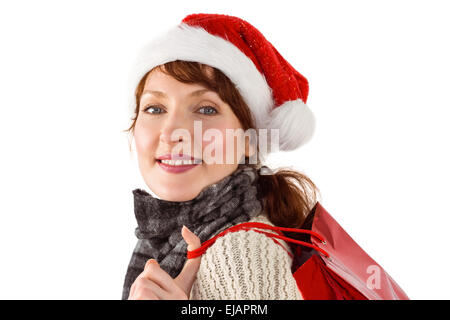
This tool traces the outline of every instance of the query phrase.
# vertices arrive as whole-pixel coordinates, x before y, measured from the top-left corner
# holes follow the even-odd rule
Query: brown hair
[[[304,174],[287,168],[280,168],[271,174],[260,175],[258,187],[258,194],[264,201],[264,207],[271,222],[276,226],[294,228],[301,228],[306,218],[317,202],[317,196],[320,192],[313,182]],[[140,81],[135,91],[136,104],[135,115],[132,119],[132,124],[125,132],[133,133],[139,112],[140,99],[148,76],[153,70],[158,70],[183,83],[196,83],[216,92],[222,100],[228,104],[238,119],[244,131],[248,129],[255,129],[254,121],[250,110],[237,89],[230,79],[218,69],[196,62],[176,60],[156,67],[146,73]],[[245,156],[246,164],[259,169],[262,165],[258,156],[256,164],[251,164]],[[304,239],[299,233],[285,233],[290,237],[298,239]],[[258,154],[258,148],[256,144]]]

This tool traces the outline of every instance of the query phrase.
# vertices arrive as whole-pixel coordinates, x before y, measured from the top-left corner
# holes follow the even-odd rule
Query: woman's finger
[[[156,260],[150,259],[146,264],[144,271],[137,277],[143,277],[153,281],[157,285],[162,289],[173,295],[181,294],[182,290],[178,287],[172,277],[165,271],[160,267]]]
[[[175,279],[177,286],[186,294],[188,299],[189,299],[190,292],[193,284],[196,278],[200,265],[201,261],[201,257],[197,257],[192,259],[187,259],[184,266],[179,274]],[[182,231],[182,235],[184,239],[187,244],[187,250],[191,251],[201,247],[201,242],[200,238],[191,231],[185,226],[183,226]]]
[[[128,298],[129,300],[130,298],[133,294],[134,293],[135,285],[136,281],[135,280],[131,286]]]
[[[143,277],[136,280],[134,284],[135,287],[133,293],[130,294],[130,299],[138,299],[167,300],[172,299],[169,294],[169,293],[164,290],[151,280]]]
[[[132,284],[130,288],[129,297],[133,295],[135,287],[136,281],[139,278],[143,276],[145,268],[146,268],[148,263],[149,263],[150,260],[148,260],[146,264],[144,266],[144,270],[137,276],[135,280]]]

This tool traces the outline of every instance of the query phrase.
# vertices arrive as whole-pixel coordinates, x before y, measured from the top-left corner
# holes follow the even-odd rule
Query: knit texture
[[[204,188],[197,197],[188,201],[174,202],[156,198],[143,190],[137,189],[133,190],[135,213],[138,225],[135,231],[136,236],[139,240],[133,252],[125,277],[122,294],[122,299],[127,299],[132,284],[144,268],[146,262],[151,258],[156,259],[164,271],[174,278],[179,274],[186,261],[187,245],[181,234],[182,225],[186,226],[204,242],[210,238],[220,230],[227,228],[239,223],[246,222],[261,213],[263,205],[262,200],[258,198],[257,186],[260,170],[241,163],[234,172],[219,181]]]
[[[286,251],[292,252],[289,245],[281,239],[276,239],[281,244],[277,244],[270,237],[251,230],[249,231],[242,230],[235,232],[230,232],[218,238],[212,246],[208,248],[201,258],[201,264],[190,294],[190,300],[303,300],[291,271],[292,259]],[[251,222],[262,222],[273,226],[264,211],[259,215],[249,220]],[[276,233],[266,229],[260,229],[267,232]]]

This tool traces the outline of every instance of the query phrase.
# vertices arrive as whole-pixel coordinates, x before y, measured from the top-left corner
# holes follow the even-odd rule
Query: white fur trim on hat
[[[175,60],[196,61],[219,69],[234,83],[253,114],[256,126],[261,127],[273,106],[273,102],[271,90],[264,77],[249,58],[230,42],[220,37],[212,35],[202,28],[190,26],[182,23],[156,39],[144,47],[139,54],[131,74],[132,97],[131,108],[133,114],[135,109],[135,89],[143,76],[154,67]]]

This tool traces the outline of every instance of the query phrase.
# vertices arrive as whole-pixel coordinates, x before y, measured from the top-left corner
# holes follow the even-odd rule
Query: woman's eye
[[[152,114],[160,114],[164,112],[164,109],[161,108],[157,106],[152,105],[144,108],[143,111]],[[199,112],[203,114],[206,115],[210,115],[217,114],[218,112],[216,109],[216,108],[209,106],[204,106],[198,109],[199,110],[204,110]]]
[[[159,107],[155,106],[148,106],[143,109],[144,112],[147,112],[151,114],[158,114],[162,113],[163,109]]]
[[[217,114],[217,110],[213,107],[209,106],[205,106],[203,107],[202,107],[198,110],[202,110],[203,109],[207,111],[204,112],[200,112],[207,115]]]

